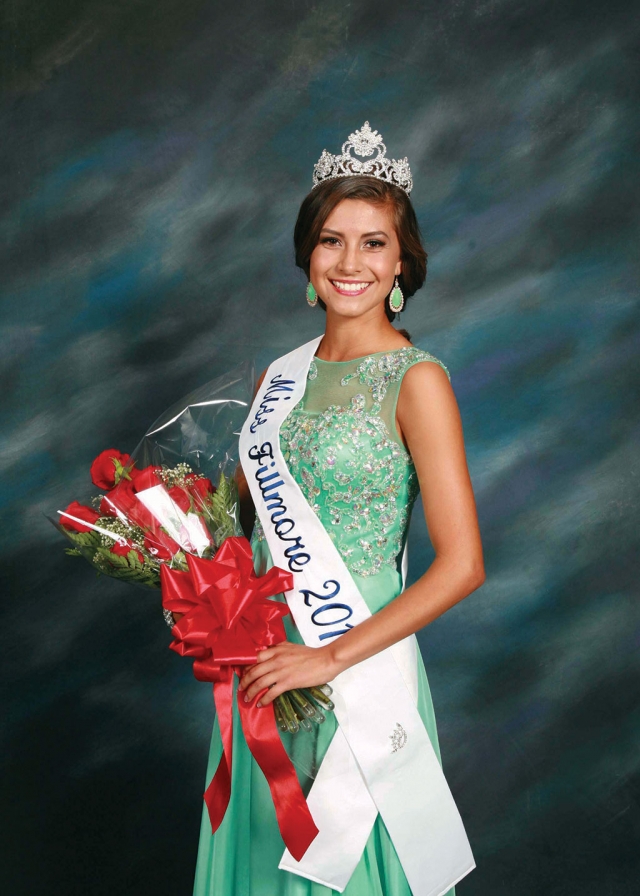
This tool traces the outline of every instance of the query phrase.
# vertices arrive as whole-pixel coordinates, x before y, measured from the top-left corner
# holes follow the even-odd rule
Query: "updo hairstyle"
[[[427,270],[427,254],[422,244],[421,236],[415,212],[408,196],[404,190],[381,179],[370,176],[346,176],[323,181],[310,192],[301,204],[294,231],[295,263],[309,277],[311,255],[318,243],[320,233],[329,215],[338,204],[346,199],[362,200],[390,208],[401,250],[402,272],[397,278],[405,300],[412,296],[424,283]],[[387,317],[391,322],[397,314],[391,310],[388,295],[385,300],[385,309]],[[326,304],[319,298],[318,302],[325,311]]]

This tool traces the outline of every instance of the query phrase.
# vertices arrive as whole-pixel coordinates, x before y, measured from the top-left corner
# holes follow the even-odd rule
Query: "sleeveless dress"
[[[337,547],[372,614],[402,592],[402,580],[399,565],[412,507],[419,490],[415,468],[395,426],[396,407],[403,376],[412,365],[426,361],[438,363],[451,378],[445,365],[430,354],[411,346],[343,362],[328,362],[315,358],[311,363],[304,397],[283,423],[280,434],[282,452],[295,480]],[[277,867],[284,850],[268,785],[246,745],[234,699],[232,791],[225,818],[213,836],[205,805],[203,810],[193,896],[332,896],[336,891]],[[379,814],[359,862],[344,891],[345,896],[411,896],[411,890],[383,821]],[[330,712],[325,723],[308,732],[282,736],[306,795],[338,723]],[[440,762],[436,723],[424,664],[418,650],[418,709]],[[251,538],[256,572],[263,574],[273,563],[258,518]],[[214,723],[206,780],[208,786],[220,759],[222,747],[217,718]],[[284,618],[288,640],[304,644],[290,614]],[[453,886],[444,896],[456,896]]]

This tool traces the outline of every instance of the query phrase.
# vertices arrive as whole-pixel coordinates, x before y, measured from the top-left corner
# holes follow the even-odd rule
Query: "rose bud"
[[[156,486],[163,483],[158,474],[162,467],[148,466],[141,470],[133,469],[131,473],[134,489],[137,492],[145,490]]]
[[[200,502],[215,493],[216,489],[208,478],[192,478],[189,476],[185,478],[189,480],[188,488],[192,495]]]
[[[103,498],[100,505],[100,512],[114,516],[124,516],[128,522],[139,526],[144,529],[152,528],[156,523],[155,518],[137,498],[131,481],[123,479],[120,483],[108,492]]]
[[[66,508],[65,513],[77,518],[77,519],[86,521],[86,525],[61,514],[60,522],[63,527],[71,531],[82,532],[87,532],[91,531],[93,527],[91,524],[95,523],[99,518],[100,514],[91,508],[74,501]]]
[[[175,505],[181,510],[186,513],[191,509],[191,500],[189,494],[182,488],[178,486],[174,486],[168,490],[168,493]]]
[[[92,481],[97,487],[105,489],[111,489],[119,482],[122,477],[128,478],[125,468],[130,460],[130,455],[122,453],[115,449],[106,449],[97,456],[93,462],[90,469],[90,473]]]

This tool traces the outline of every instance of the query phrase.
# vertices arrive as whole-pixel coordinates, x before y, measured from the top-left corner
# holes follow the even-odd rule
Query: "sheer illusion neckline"
[[[367,358],[381,355],[394,353],[409,348],[413,348],[416,346],[410,345],[408,346],[404,346],[393,349],[384,350],[377,352],[371,352],[355,358],[344,361],[327,361],[316,356],[314,356],[313,360],[322,364],[335,365],[351,364],[358,361],[361,361]]]

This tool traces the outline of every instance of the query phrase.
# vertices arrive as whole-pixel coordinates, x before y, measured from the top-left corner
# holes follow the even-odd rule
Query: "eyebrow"
[[[381,235],[389,238],[387,233],[383,231],[375,231],[362,234],[363,237],[370,237],[378,235]],[[325,233],[323,232],[334,234],[340,236],[344,235],[340,232],[329,228],[323,227],[320,233]]]

